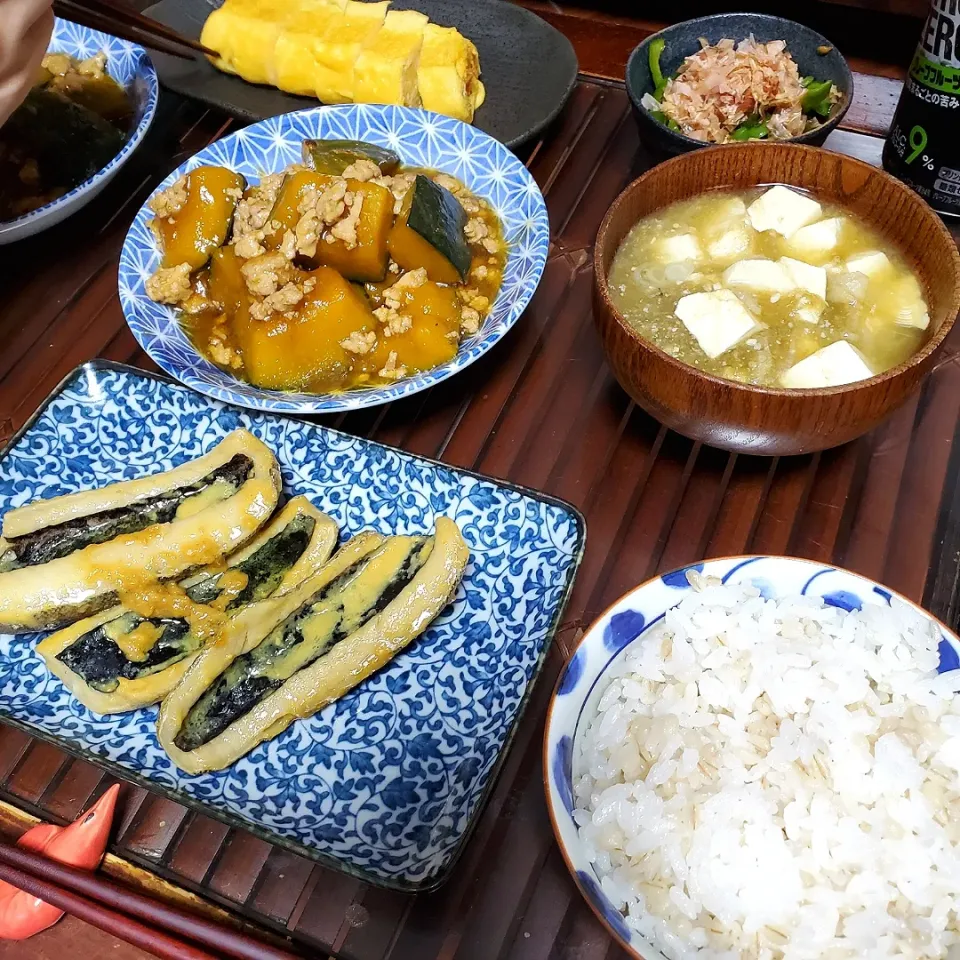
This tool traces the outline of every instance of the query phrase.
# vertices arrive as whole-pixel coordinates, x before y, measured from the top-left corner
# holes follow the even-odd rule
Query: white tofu
[[[655,255],[662,264],[667,264],[688,261],[698,261],[702,255],[700,244],[695,236],[691,234],[682,234],[662,238],[657,241],[654,246]]]
[[[781,377],[781,385],[788,388],[817,388],[839,386],[871,377],[873,373],[858,351],[846,341],[838,340],[802,360],[787,370]]]
[[[722,275],[722,281],[725,286],[745,288],[760,293],[783,293],[796,289],[796,284],[790,275],[782,265],[772,260],[759,258],[742,260],[728,267]]]
[[[773,230],[789,238],[802,228],[820,219],[822,215],[822,209],[819,203],[809,197],[781,185],[777,185],[768,190],[747,208],[747,216],[756,231]]]
[[[778,262],[782,266],[794,283],[795,288],[801,289],[823,300],[826,298],[826,287],[827,279],[826,270],[822,267],[812,266],[802,261],[787,257],[782,257]]]
[[[850,258],[846,261],[846,269],[851,272],[858,272],[872,278],[883,273],[893,266],[887,256],[882,251],[869,251]]]
[[[750,252],[753,244],[753,232],[744,226],[728,230],[708,243],[707,250],[708,256],[714,260],[729,261],[741,257]]]
[[[929,325],[929,315],[919,283],[914,276],[907,276],[899,282],[893,293],[896,306],[896,324],[902,326],[910,326],[925,330]]]
[[[676,305],[675,314],[694,337],[706,355],[712,359],[724,353],[760,326],[732,291],[722,289],[714,291],[690,294],[681,298]]]
[[[825,305],[824,303],[815,304],[807,302],[799,306],[793,311],[793,315],[801,321],[813,325],[818,324],[822,315]]]
[[[710,207],[710,211],[706,219],[705,225],[708,231],[712,232],[720,230],[736,221],[740,224],[745,224],[746,205],[740,197],[730,196],[719,200]]]
[[[789,238],[788,246],[794,255],[803,259],[824,258],[830,254],[839,242],[840,231],[844,221],[840,218],[829,218],[801,228]]]

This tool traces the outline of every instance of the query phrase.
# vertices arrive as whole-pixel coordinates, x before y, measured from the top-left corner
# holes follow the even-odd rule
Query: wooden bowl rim
[[[646,51],[653,40],[663,37],[677,28],[693,23],[705,23],[724,17],[740,16],[767,22],[773,20],[788,23],[822,41],[839,57],[845,73],[845,89],[840,91],[843,98],[839,109],[835,110],[816,131],[809,131],[786,140],[778,141],[780,145],[794,143],[803,144],[802,138],[825,131],[830,132],[837,127],[852,105],[855,88],[854,75],[846,58],[834,43],[818,31],[791,18],[772,13],[760,13],[753,11],[722,11],[712,14],[708,14],[671,24],[644,38],[630,53],[624,70],[624,82],[628,97],[636,110],[644,110],[630,80],[632,65],[635,59],[641,57],[641,51]],[[691,148],[704,148],[704,142],[660,124],[668,137]],[[711,146],[732,146],[732,144],[714,144]]]
[[[835,154],[844,162],[862,168],[873,176],[880,175],[889,189],[900,192],[908,202],[920,208],[921,214],[947,243],[953,268],[953,293],[949,313],[939,328],[918,351],[896,366],[869,378],[837,387],[791,388],[762,386],[721,378],[675,358],[635,331],[628,323],[614,304],[609,294],[608,280],[602,261],[611,221],[623,203],[654,174],[668,174],[669,169],[715,151],[750,151],[761,150],[800,151],[811,154],[830,153],[822,148],[799,144],[781,143],[746,143],[716,145],[676,156],[652,167],[629,184],[610,205],[601,223],[594,248],[594,285],[604,304],[622,330],[643,349],[649,350],[679,373],[689,373],[717,387],[739,390],[752,395],[781,398],[802,397],[833,397],[894,380],[925,361],[939,348],[954,326],[960,309],[960,253],[952,235],[938,215],[910,188],[885,171],[845,154]],[[726,188],[721,184],[708,184],[701,192]],[[746,184],[743,189],[764,184]]]

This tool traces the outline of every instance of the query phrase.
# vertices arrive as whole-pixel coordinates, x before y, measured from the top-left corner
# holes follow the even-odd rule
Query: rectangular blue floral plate
[[[362,685],[309,720],[296,723],[224,771],[192,776],[177,770],[155,737],[156,708],[100,718],[74,700],[33,651],[38,636],[0,636],[0,714],[7,722],[183,804],[372,883],[408,891],[429,889],[443,882],[464,845],[498,771],[569,596],[585,543],[584,521],[576,510],[563,502],[316,425],[226,406],[160,377],[99,360],[74,370],[0,456],[0,515],[21,504],[166,469],[201,454],[239,425],[261,437],[278,456],[288,494],[304,494],[339,523],[342,539],[369,527],[385,534],[429,531],[440,514],[456,519],[471,549],[471,561],[455,601],[422,637]]]

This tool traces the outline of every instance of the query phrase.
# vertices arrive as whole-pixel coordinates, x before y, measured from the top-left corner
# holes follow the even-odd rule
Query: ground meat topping
[[[346,216],[334,223],[327,238],[327,242],[333,242],[331,238],[342,240],[348,249],[356,248],[358,242],[357,227],[363,203],[363,195],[357,192],[344,194],[348,210]]]
[[[264,175],[259,184],[249,189],[246,195],[240,199],[237,205],[234,221],[233,235],[234,241],[248,233],[263,229],[267,222],[274,206],[285,176],[281,173]]]
[[[149,208],[159,217],[163,218],[173,216],[181,210],[187,199],[187,176],[180,176],[175,182],[155,196],[148,204]]]
[[[150,277],[146,280],[145,289],[149,298],[155,302],[166,303],[176,305],[184,302],[190,298],[193,292],[190,283],[190,266],[186,262],[169,268],[160,268]]]
[[[242,236],[235,240],[234,245],[234,251],[237,257],[249,260],[257,257],[265,253],[265,248],[259,240],[263,240],[262,231],[253,231]]]
[[[271,252],[252,258],[242,265],[241,272],[250,293],[266,298],[276,292],[279,288],[289,278],[290,269],[288,261],[278,252]]]
[[[238,369],[242,367],[242,358],[239,352],[229,345],[225,340],[223,334],[220,330],[216,330],[210,336],[208,343],[208,348],[211,359],[217,364],[231,368]]]
[[[304,295],[302,289],[292,282],[288,282],[275,292],[267,296],[261,301],[252,303],[249,309],[251,317],[256,320],[266,320],[272,315],[277,313],[289,315],[293,308],[300,303]]]
[[[385,187],[390,190],[395,200],[393,213],[396,215],[400,213],[402,202],[414,181],[416,176],[414,173],[398,173],[391,177],[383,177],[375,178],[372,182]]]
[[[406,367],[402,364],[398,364],[396,352],[391,351],[384,367],[377,373],[381,378],[391,380],[399,380],[405,377],[407,372]]]
[[[472,218],[468,220],[464,229],[464,233],[468,242],[475,243],[480,242],[489,235],[489,229],[486,223],[480,218]]]
[[[365,158],[361,158],[356,161],[345,168],[342,175],[345,179],[353,179],[364,182],[372,180],[380,176],[381,172],[379,166],[371,160]]]
[[[425,268],[420,267],[403,274],[394,284],[383,291],[385,301],[395,300],[399,303],[403,295],[413,291],[427,282],[428,276]]]
[[[461,330],[464,335],[472,335],[478,332],[481,318],[479,312],[475,309],[466,305],[461,312]]]
[[[346,351],[358,355],[364,355],[372,351],[376,345],[376,334],[372,332],[353,331],[349,336],[340,342],[340,346]]]

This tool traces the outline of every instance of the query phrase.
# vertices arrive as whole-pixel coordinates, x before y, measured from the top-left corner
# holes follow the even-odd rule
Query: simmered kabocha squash
[[[426,268],[429,279],[439,283],[455,284],[465,280],[470,270],[472,255],[464,233],[467,217],[462,205],[452,193],[422,174],[418,174],[405,197],[397,220],[391,231],[388,244],[390,256],[405,270],[412,270],[422,267]]]
[[[292,316],[276,315],[266,320],[237,316],[234,323],[235,332],[243,353],[246,374],[251,383],[265,388],[288,389],[326,389],[342,380],[349,371],[350,356],[340,344],[350,336],[375,331],[376,320],[363,296],[333,268],[321,266],[306,276],[314,283]]]
[[[294,230],[301,216],[299,206],[309,190],[323,190],[333,179],[328,175],[309,170],[298,170],[285,176],[270,214],[267,227],[276,224],[275,228],[267,232],[264,242],[267,249],[278,249],[284,234],[287,230]]]
[[[161,243],[163,254],[162,267],[173,267],[186,262],[193,271],[201,268],[208,262],[214,251],[223,245],[229,234],[237,203],[245,186],[245,180],[241,175],[223,167],[213,166],[200,166],[186,175],[187,200],[173,217],[157,217],[152,223]]]
[[[339,176],[352,164],[364,158],[376,164],[383,175],[391,175],[396,172],[400,165],[400,158],[396,153],[380,146],[360,141],[346,140],[304,140],[302,147],[303,162],[319,173]]]
[[[337,525],[302,496],[292,498],[248,547],[232,556],[226,569],[219,567],[201,572],[175,585],[153,585],[125,595],[124,604],[78,622],[45,638],[36,648],[51,670],[86,707],[100,714],[124,712],[162,700],[175,687],[200,649],[252,604],[296,585],[315,572],[329,557],[337,541]]]
[[[400,166],[398,156],[380,146],[349,140],[305,141],[303,145],[304,161],[267,175],[243,194],[225,241],[200,268],[182,260],[184,252],[167,255],[182,262],[157,273],[147,281],[147,294],[157,302],[181,307],[180,325],[199,352],[226,373],[263,389],[317,393],[362,389],[395,382],[446,363],[456,355],[463,337],[476,334],[497,299],[509,253],[497,215],[489,203],[448,174]],[[151,222],[159,237],[190,211],[182,198],[184,183],[178,183],[153,208],[158,216]],[[172,223],[159,211],[181,209]],[[199,170],[190,175],[191,196]]]
[[[365,364],[373,374],[387,365],[390,353],[396,353],[396,362],[412,373],[428,370],[452,359],[457,353],[458,347],[461,306],[455,288],[427,281],[409,294],[408,301],[402,307],[402,312],[411,318],[412,324],[405,332],[381,338]]]
[[[385,277],[389,258],[388,241],[393,221],[394,198],[391,192],[380,185],[348,179],[347,189],[362,196],[362,204],[356,229],[357,235],[356,243],[351,246],[343,240],[328,235],[317,246],[316,259],[319,263],[335,268],[347,279],[355,282],[379,281]]]
[[[209,297],[219,305],[225,313],[232,316],[246,314],[249,308],[250,296],[241,271],[241,262],[231,246],[224,246],[213,252],[206,281],[206,289]]]

